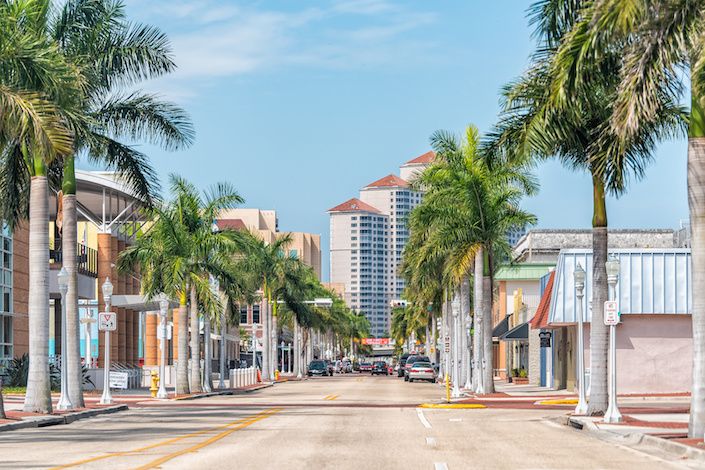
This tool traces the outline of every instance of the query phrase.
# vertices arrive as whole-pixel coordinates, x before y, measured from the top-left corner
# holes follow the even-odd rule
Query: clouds
[[[130,0],[127,12],[145,22],[158,25],[168,33],[172,41],[179,70],[170,78],[171,86],[178,82],[206,82],[212,79],[294,67],[311,67],[327,69],[350,69],[373,66],[386,67],[405,63],[412,55],[422,61],[434,44],[424,29],[435,22],[437,16],[433,12],[412,10],[403,3],[394,3],[387,0],[342,0],[331,2],[285,2],[277,9],[270,7],[274,2],[197,0]]]

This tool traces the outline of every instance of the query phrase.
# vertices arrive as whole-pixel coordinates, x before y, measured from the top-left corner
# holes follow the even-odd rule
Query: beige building
[[[372,334],[378,337],[387,335],[391,327],[390,302],[402,297],[405,286],[404,280],[398,275],[403,249],[409,237],[406,220],[411,210],[421,202],[422,193],[413,189],[406,178],[412,179],[431,162],[436,154],[432,152],[428,152],[400,166],[400,176],[390,174],[367,185],[360,190],[359,196],[329,209],[330,219],[330,282],[345,285],[345,300],[351,308],[364,314],[370,322]]]
[[[291,236],[291,242],[287,247],[287,255],[301,260],[313,268],[320,281],[321,275],[321,248],[320,235],[303,232],[279,232],[278,218],[275,210],[265,210],[246,208],[223,210],[217,222],[218,227],[227,227],[235,229],[246,229],[253,233],[259,235],[266,243],[271,243],[279,237],[287,235]]]

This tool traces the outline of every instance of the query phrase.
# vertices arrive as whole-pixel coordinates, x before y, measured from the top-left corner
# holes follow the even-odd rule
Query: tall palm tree
[[[82,118],[70,120],[76,136],[75,152],[64,159],[61,193],[63,214],[61,239],[62,243],[63,263],[69,274],[69,283],[66,298],[67,344],[66,361],[68,368],[70,398],[74,406],[83,406],[80,354],[77,285],[77,229],[75,162],[77,155],[85,155],[91,160],[117,169],[123,179],[145,203],[150,204],[156,185],[154,175],[145,156],[133,147],[120,142],[120,138],[132,141],[140,139],[175,150],[190,144],[193,137],[193,127],[181,109],[152,95],[133,90],[139,81],[162,75],[176,69],[167,37],[154,27],[126,22],[123,3],[110,0],[70,0],[48,20],[49,35],[67,59],[78,67],[86,79]]]
[[[29,300],[29,350],[30,360],[27,390],[24,411],[47,413],[51,411],[48,353],[48,240],[48,168],[54,161],[73,150],[73,129],[64,121],[67,115],[80,115],[80,103],[84,79],[74,65],[66,61],[44,34],[44,20],[49,10],[49,3],[41,1],[0,1],[0,14],[4,38],[0,68],[0,103],[3,116],[0,120],[0,138],[2,146],[3,163],[0,185],[1,215],[13,229],[17,225],[29,205],[29,271],[30,283],[33,287]],[[31,58],[18,54],[37,53]]]
[[[566,36],[558,53],[561,76],[556,88],[568,96],[573,90],[588,86],[592,79],[587,67],[616,47],[621,48],[623,59],[619,73],[620,80],[611,118],[612,130],[624,139],[632,139],[663,114],[661,102],[664,95],[678,103],[689,90],[691,107],[688,128],[688,193],[692,246],[692,281],[694,286],[702,285],[705,280],[705,192],[702,176],[705,170],[705,63],[701,46],[705,35],[702,26],[705,19],[705,6],[700,2],[658,0],[650,2],[642,1],[606,0],[588,4],[581,13],[580,19]],[[692,321],[693,325],[693,382],[690,412],[689,433],[690,437],[702,437],[705,432],[705,293],[696,288],[693,293]],[[684,86],[684,80],[689,80],[689,87]]]
[[[275,293],[280,281],[286,257],[284,253],[286,248],[291,242],[291,237],[287,235],[282,236],[270,243],[249,232],[240,232],[239,249],[243,253],[246,269],[253,278],[253,282],[261,288],[262,292],[261,300],[264,308],[262,317],[264,326],[263,335],[262,375],[265,380],[273,380],[274,372],[272,365],[272,343],[271,339],[273,328],[272,316],[277,313],[273,310],[277,308]]]
[[[493,389],[491,318],[493,275],[495,269],[509,251],[506,234],[510,229],[534,223],[536,217],[518,208],[521,197],[536,191],[536,184],[522,162],[510,161],[494,155],[488,157],[480,152],[478,131],[472,126],[468,126],[463,141],[446,132],[436,132],[430,140],[437,156],[436,161],[417,179],[427,190],[422,206],[430,207],[429,213],[437,215],[432,218],[426,248],[447,258],[442,270],[454,295],[459,295],[459,285],[475,265],[475,330],[480,337],[474,343],[479,355],[477,366],[485,365],[478,374],[478,392],[491,393]]]
[[[531,6],[531,21],[536,27],[535,33],[540,42],[530,67],[523,76],[503,89],[503,108],[498,124],[485,143],[489,153],[503,155],[510,159],[540,159],[556,157],[568,168],[590,172],[593,191],[592,246],[593,255],[592,310],[590,341],[591,392],[588,415],[602,415],[608,409],[607,376],[608,330],[602,319],[603,304],[609,298],[605,265],[608,251],[606,197],[608,193],[619,195],[625,191],[630,175],[638,178],[643,175],[644,167],[652,157],[653,148],[659,139],[676,134],[681,123],[681,110],[664,93],[659,97],[661,114],[628,139],[621,139],[612,129],[610,121],[616,97],[621,54],[617,47],[592,64],[590,86],[573,89],[568,99],[563,97],[564,89],[555,85],[563,79],[559,66],[559,48],[580,17],[585,2],[558,2],[542,0]]]
[[[230,263],[238,247],[234,232],[213,230],[213,222],[221,210],[233,207],[243,201],[231,185],[224,183],[216,185],[201,196],[196,187],[182,178],[172,174],[170,188],[173,198],[169,203],[153,208],[154,224],[146,234],[137,239],[136,243],[123,252],[119,260],[119,268],[126,271],[139,264],[143,279],[143,292],[150,297],[162,292],[180,298],[178,340],[177,394],[192,393],[202,390],[200,366],[199,304],[203,306],[209,315],[214,315],[222,309],[218,294],[213,291],[210,281],[210,276],[223,281],[224,285],[231,286]],[[187,367],[188,361],[188,328],[187,298],[190,305],[191,315],[191,379],[189,384]]]

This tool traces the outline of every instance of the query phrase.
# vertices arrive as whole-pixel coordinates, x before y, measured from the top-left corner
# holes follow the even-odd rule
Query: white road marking
[[[423,410],[417,407],[416,412],[417,410],[417,415],[422,424],[425,428],[430,429],[432,426],[423,413]]]
[[[452,418],[448,420],[451,422],[460,422],[463,420],[460,418]]]
[[[437,443],[436,439],[432,437],[426,437],[426,442],[430,447],[434,447],[435,448]]]
[[[448,470],[448,467],[446,463],[442,462],[437,462],[435,463],[434,464],[434,470]]]

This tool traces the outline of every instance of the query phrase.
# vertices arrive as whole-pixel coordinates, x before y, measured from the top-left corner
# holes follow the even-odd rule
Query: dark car
[[[363,362],[361,363],[360,364],[360,372],[371,372],[372,370],[372,364],[368,362]]]
[[[377,361],[373,363],[373,364],[371,372],[372,375],[382,375],[380,374],[388,375],[388,367],[386,362],[382,361]]]
[[[314,360],[309,364],[308,371],[308,376],[318,375],[320,376],[324,376],[333,375],[329,371],[325,361],[319,360]]]
[[[404,375],[404,367],[407,359],[410,355],[409,353],[405,353],[400,356],[398,363],[398,377],[403,377]]]
[[[413,364],[417,362],[426,362],[431,363],[430,359],[426,356],[420,355],[412,355],[407,358],[403,371],[404,375],[404,380],[407,381],[409,380],[409,372]]]

